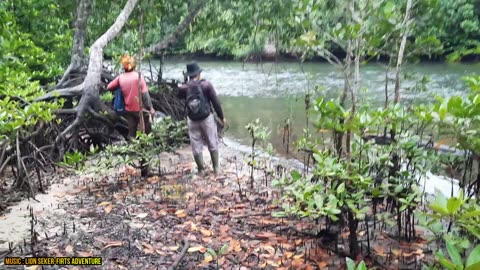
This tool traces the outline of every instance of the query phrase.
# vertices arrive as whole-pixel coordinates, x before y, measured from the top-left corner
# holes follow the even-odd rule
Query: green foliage
[[[429,207],[432,211],[432,213],[426,215],[428,218],[424,225],[427,228],[438,238],[446,237],[445,240],[453,240],[453,242],[462,242],[457,238],[466,239],[476,238],[480,239],[480,230],[477,225],[480,221],[480,207],[475,200],[467,200],[464,196],[461,190],[458,197],[452,197],[448,199],[440,192],[436,193],[435,200],[429,204]],[[439,230],[443,227],[440,225],[446,223],[450,224],[446,235],[443,230]]]
[[[4,77],[3,83],[0,87],[0,136],[12,139],[16,132],[20,131],[24,132],[33,131],[36,125],[40,122],[48,122],[54,119],[53,111],[61,107],[62,103],[48,102],[33,102],[33,100],[44,93],[39,87],[38,82],[30,82],[26,73],[20,71],[14,75]],[[4,69],[0,66],[0,72]]]
[[[76,170],[80,170],[83,166],[82,165],[86,159],[86,155],[85,155],[78,151],[73,151],[75,152],[69,152],[64,155],[63,163],[62,161],[60,164],[68,167],[72,167],[73,166]]]
[[[23,70],[28,73],[31,80],[40,80],[43,84],[51,81],[62,73],[62,66],[68,63],[72,37],[72,31],[69,25],[70,15],[64,11],[73,7],[67,3],[70,1],[57,1],[53,0],[39,1],[28,0],[24,1],[17,1],[8,0],[0,2],[0,23],[3,26],[0,30],[0,63],[7,64],[10,68]]]
[[[449,242],[446,242],[447,251],[448,253],[449,259],[445,257],[442,251],[440,250],[436,253],[436,257],[442,267],[446,269],[453,270],[472,270],[479,269],[480,265],[480,244],[471,250],[465,261],[462,259],[462,255],[460,254],[460,250],[455,246]]]
[[[347,269],[348,270],[366,270],[368,269],[364,261],[361,261],[357,266],[353,260],[347,257],[346,259]]]
[[[245,127],[249,132],[252,143],[251,144],[251,153],[249,154],[250,160],[248,164],[251,168],[251,175],[250,173],[251,181],[251,185],[253,188],[253,173],[254,169],[257,165],[256,157],[258,156],[258,143],[264,144],[268,138],[270,136],[271,132],[268,127],[264,126],[260,121],[261,120],[257,118],[257,119],[249,123]],[[273,151],[270,145],[270,151]]]
[[[106,91],[108,92],[103,93],[100,97],[101,100],[108,103],[109,103],[110,101],[111,103],[114,98],[114,96],[112,92],[110,91]]]
[[[250,0],[238,1],[234,1],[214,0],[207,4],[205,9],[209,11],[201,13],[197,19],[195,24],[192,28],[192,34],[185,39],[187,51],[193,52],[198,51],[202,51],[219,55],[232,55],[238,58],[262,53],[266,44],[275,44],[278,50],[286,51],[291,48],[292,37],[298,33],[300,29],[299,25],[295,23],[293,10],[295,1],[289,0],[255,1]]]
[[[51,31],[61,31],[66,21],[51,17],[43,18],[49,21],[41,21],[33,19],[43,16],[44,9],[37,6],[45,7],[52,5],[49,9],[54,9],[58,6],[53,5],[53,1],[1,1],[0,6],[0,53],[0,93],[0,137],[7,138],[12,142],[17,133],[28,134],[33,131],[40,122],[48,122],[54,119],[53,111],[61,107],[63,102],[33,102],[36,98],[44,94],[41,84],[50,81],[60,73],[61,55],[59,48],[47,42],[46,32],[45,25],[51,28],[58,27]],[[63,39],[52,41],[59,45]],[[53,34],[48,38],[52,40]],[[35,6],[41,10],[35,10]]]
[[[140,166],[139,161],[146,161],[149,165],[153,165],[156,160],[155,158],[162,152],[171,152],[178,148],[181,144],[185,143],[185,139],[187,138],[187,129],[185,121],[178,122],[169,117],[165,117],[158,121],[152,128],[152,132],[148,135],[140,132],[137,133],[137,137],[127,144],[111,145],[107,146],[106,150],[102,153],[100,162],[98,165],[98,170],[102,170],[104,168],[114,168],[123,165]]]
[[[219,269],[219,259],[221,259],[226,253],[230,245],[230,242],[228,242],[226,243],[216,251],[215,250],[211,248],[207,248],[207,252],[204,255],[206,261],[208,256],[210,256],[212,260],[214,260],[216,263],[216,268]]]
[[[479,53],[479,44],[480,14],[478,7],[478,1],[472,0],[440,0],[437,2],[436,11],[437,11],[429,21],[432,31],[436,32],[439,37],[446,48],[447,52],[452,52],[449,56],[449,61],[455,61],[466,55]]]

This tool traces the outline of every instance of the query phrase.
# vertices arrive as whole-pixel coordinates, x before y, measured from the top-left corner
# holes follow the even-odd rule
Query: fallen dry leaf
[[[135,217],[142,219],[148,216],[148,213],[142,213],[140,214],[139,214]]]
[[[209,262],[213,261],[213,257],[209,255],[207,257],[206,255],[203,262],[206,263],[211,263]]]
[[[255,234],[255,237],[261,239],[266,239],[275,238],[277,235],[275,233],[271,232],[260,232],[262,233]]]
[[[104,210],[106,214],[108,214],[112,211],[113,207],[113,205],[109,205],[105,207]]]
[[[375,245],[373,248],[376,254],[383,257],[386,256],[384,249],[384,248],[378,245]]]
[[[73,251],[73,246],[69,245],[67,245],[67,248],[66,246],[65,250],[67,253],[72,253]]]
[[[39,269],[40,265],[33,265],[28,267],[24,268],[27,270],[35,270]]]
[[[296,260],[303,258],[305,254],[303,252],[302,254],[295,255],[294,254],[293,259]]]
[[[304,265],[304,260],[302,259],[296,259],[292,261],[291,266],[295,268],[296,269],[302,268],[300,267]]]
[[[269,245],[263,245],[262,248],[266,250],[270,255],[274,255],[275,253],[275,248],[273,246]]]
[[[191,234],[190,233],[187,237],[188,240],[192,242],[197,242],[197,237],[195,235]]]
[[[418,250],[408,253],[403,253],[403,256],[406,257],[410,257],[414,255],[418,256],[423,254],[423,250],[419,249]]]
[[[191,223],[190,227],[191,226],[190,230],[191,228],[191,231],[198,231],[198,228],[196,224],[195,223]]]
[[[93,255],[93,253],[91,252],[77,251],[77,254],[81,257],[92,257]]]
[[[400,256],[402,253],[402,251],[398,249],[392,249],[392,251],[391,251],[394,256]]]
[[[111,202],[105,201],[102,202],[97,205],[99,207],[109,205],[111,204]]]
[[[166,253],[160,250],[155,250],[156,253],[160,255],[165,256],[166,254]]]
[[[185,197],[187,200],[195,196],[195,193],[191,192],[187,192],[185,195]]]
[[[117,242],[113,242],[107,245],[101,249],[102,251],[108,248],[113,247],[118,247],[123,246],[123,242],[121,241],[115,241]]]
[[[145,243],[142,243],[143,248],[144,246],[144,253],[147,254],[153,254],[155,251],[152,245],[149,244],[144,242]]]
[[[328,265],[328,263],[324,261],[316,261],[317,265],[320,269],[325,269]]]
[[[260,264],[257,266],[261,269],[263,269],[267,267],[267,262],[266,261],[262,261],[261,264]]]
[[[238,204],[233,207],[236,209],[242,209],[246,208],[246,204],[245,204],[241,203],[243,204]]]
[[[287,252],[289,251],[285,252],[285,256],[287,259],[291,259],[289,258],[293,257],[294,253],[292,252]]]
[[[163,209],[159,211],[158,214],[162,216],[164,216],[168,214],[166,210]]]
[[[171,247],[166,247],[167,249],[172,251],[176,251],[181,247],[179,246],[169,246]]]
[[[61,198],[65,197],[66,193],[62,192],[57,194],[56,194],[53,196],[60,198]]]
[[[212,242],[212,238],[210,237],[204,237],[203,236],[202,241],[208,244],[211,244]]]
[[[177,210],[175,213],[175,214],[178,218],[182,218],[186,216],[187,216],[187,215],[186,211],[182,209],[183,210]]]
[[[112,242],[114,242],[110,240],[105,238],[106,237],[100,236],[96,236],[98,237],[95,237],[92,239],[103,244],[107,244]]]
[[[73,195],[71,196],[79,194],[82,190],[77,189],[75,190],[66,192],[66,195]]]
[[[152,176],[154,177],[150,177],[146,180],[151,184],[153,184],[159,182],[160,178],[157,176]]]
[[[200,232],[201,232],[203,236],[208,237],[213,235],[213,232],[209,230],[201,228],[200,227]]]
[[[138,222],[132,222],[128,224],[130,225],[129,226],[133,228],[140,229],[144,227],[145,227],[145,223],[143,221],[142,223]]]
[[[242,249],[239,241],[234,239],[235,240],[230,241],[229,247],[228,250],[230,253],[233,249],[233,251],[237,252],[237,253],[242,251]]]
[[[50,251],[52,253],[57,257],[64,257],[64,254],[60,252],[57,248],[51,248]]]
[[[186,251],[190,253],[197,252],[205,253],[207,251],[207,247],[206,249],[205,247],[200,245],[201,246],[197,246],[191,247]]]
[[[279,267],[280,265],[277,261],[271,260],[266,260],[267,264],[274,267]]]

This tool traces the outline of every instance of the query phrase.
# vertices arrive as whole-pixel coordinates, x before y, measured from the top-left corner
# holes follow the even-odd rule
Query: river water
[[[318,85],[322,95],[328,98],[338,97],[343,85],[340,71],[331,65],[324,63],[266,63],[260,64],[229,61],[198,61],[203,70],[202,77],[212,82],[221,100],[229,127],[225,135],[244,144],[249,144],[249,135],[245,127],[250,121],[258,118],[272,130],[270,141],[278,153],[285,154],[286,147],[283,142],[283,127],[286,119],[290,118],[292,122],[292,142],[300,137],[305,126],[305,109],[304,96],[307,91],[313,91]],[[425,102],[434,99],[434,95],[448,96],[467,92],[466,87],[461,80],[462,76],[469,75],[479,71],[479,64],[418,64],[404,67],[404,73],[409,76],[402,81],[402,99],[417,102]],[[361,67],[361,74],[362,84],[365,89],[359,94],[360,98],[373,104],[381,105],[384,101],[385,77],[385,67],[380,64],[369,64]],[[163,78],[183,80],[182,70],[185,70],[186,61],[166,61],[163,66]],[[423,92],[405,88],[412,88],[424,75],[427,79],[426,86]],[[158,61],[151,63],[158,66]],[[390,79],[395,76],[391,72]],[[393,83],[389,87],[393,90]]]

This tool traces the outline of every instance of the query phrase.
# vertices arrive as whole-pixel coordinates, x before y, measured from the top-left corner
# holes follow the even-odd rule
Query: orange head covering
[[[126,71],[131,71],[135,68],[136,64],[135,58],[134,57],[127,54],[123,55],[120,61],[120,62],[125,70]]]

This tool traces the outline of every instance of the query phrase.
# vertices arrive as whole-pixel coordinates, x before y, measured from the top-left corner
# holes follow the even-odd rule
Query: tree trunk
[[[403,33],[398,55],[397,60],[396,70],[395,81],[395,88],[394,103],[398,103],[400,99],[400,77],[401,67],[403,60],[406,43],[409,32],[409,28],[410,12],[412,8],[412,0],[407,0],[407,4],[405,14],[404,20],[402,24],[403,25],[403,29],[405,29]]]
[[[63,97],[73,97],[77,96],[81,97],[76,108],[59,110],[58,114],[66,112],[76,114],[75,120],[59,134],[55,140],[55,145],[58,149],[59,153],[59,159],[63,159],[64,147],[63,143],[68,135],[77,130],[85,121],[87,114],[104,122],[112,128],[113,125],[109,118],[97,112],[107,110],[110,116],[116,121],[120,118],[100,100],[99,95],[103,69],[103,49],[110,41],[116,37],[126,23],[138,0],[128,0],[123,9],[116,20],[106,32],[94,42],[90,49],[88,65],[85,78],[81,84],[70,87],[53,90],[36,99],[36,101],[43,101]],[[75,39],[73,43],[71,64],[69,68],[80,65],[86,66],[82,62],[82,58],[84,47],[87,20],[91,7],[91,0],[81,0],[77,12],[77,18],[75,35]],[[172,34],[146,50],[151,52],[164,49],[172,45],[185,30],[208,0],[201,0],[189,13]],[[52,147],[52,152],[56,148]],[[69,71],[67,70],[65,77]]]
[[[61,159],[63,155],[63,148],[60,144],[68,133],[74,132],[79,125],[83,123],[87,113],[98,111],[101,106],[101,103],[99,97],[99,90],[101,79],[103,59],[103,49],[112,39],[116,37],[125,24],[138,1],[139,0],[128,0],[123,9],[112,26],[100,37],[93,44],[90,49],[90,54],[87,74],[83,82],[76,90],[83,93],[78,105],[75,109],[77,114],[77,116],[73,123],[62,132],[57,138],[55,142],[59,147]]]
[[[72,47],[71,57],[71,61],[65,72],[63,76],[56,86],[55,88],[63,87],[65,83],[71,72],[77,70],[82,71],[86,69],[86,61],[84,53],[86,34],[87,25],[88,19],[90,15],[92,4],[92,0],[81,0],[77,8],[77,13],[76,17],[74,37]]]
[[[347,211],[347,215],[349,230],[349,247],[350,255],[354,260],[359,254],[359,248],[357,234],[358,221],[355,216],[355,214],[351,211],[353,210],[348,209]]]

